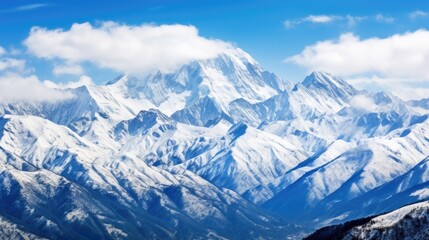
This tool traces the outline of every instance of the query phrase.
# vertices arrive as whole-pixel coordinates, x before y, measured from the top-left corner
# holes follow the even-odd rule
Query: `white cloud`
[[[333,22],[337,20],[341,19],[343,18],[339,16],[325,15],[309,15],[309,16],[296,20],[285,20],[283,23],[284,27],[287,29],[289,29],[295,27],[295,26],[305,22],[307,22],[319,24],[324,24]]]
[[[377,110],[377,106],[372,99],[364,95],[355,95],[350,101],[350,106],[360,111],[367,112],[373,112]]]
[[[97,27],[93,26],[89,23],[73,24],[69,30],[57,29],[51,30],[38,27],[32,28],[29,36],[24,42],[31,53],[42,58],[63,60],[76,63],[88,61],[105,68],[110,68],[119,71],[142,73],[159,69],[164,72],[174,71],[177,67],[195,60],[211,58],[216,56],[232,46],[222,41],[209,39],[199,36],[198,31],[194,26],[176,25],[162,25],[158,26],[150,25],[133,26],[123,25],[112,22],[106,22]]]
[[[386,16],[381,14],[377,14],[375,17],[375,20],[379,22],[386,23],[392,23],[396,20],[394,18]]]
[[[41,8],[50,6],[50,4],[46,3],[35,3],[37,4],[33,4],[23,5],[15,8],[16,11],[26,11],[33,10]]]
[[[12,70],[16,70],[22,72],[24,71],[26,66],[26,62],[25,60],[9,57],[1,56],[1,55],[5,55],[8,56],[12,55],[12,52],[10,52],[6,51],[3,47],[0,46],[0,67],[0,71]]]
[[[382,90],[390,92],[395,95],[405,100],[413,100],[425,98],[429,98],[429,87],[426,81],[422,79],[404,78],[384,78],[374,75],[370,76],[361,76],[357,77],[347,78],[347,81],[354,86],[361,89],[367,89]]]
[[[405,100],[418,100],[429,97],[429,88],[419,87],[410,87],[404,84],[399,84],[401,85],[397,85],[391,90],[393,94]]]
[[[46,80],[42,83],[49,88],[58,89],[77,88],[83,86],[95,85],[91,78],[89,76],[83,75],[76,81],[73,81],[65,83],[55,83],[51,81],[47,80]]]
[[[68,64],[63,64],[55,65],[53,72],[56,75],[62,75],[66,74],[71,75],[79,75],[83,74],[84,70],[83,69],[80,65],[67,63]]]
[[[428,17],[429,14],[428,13],[423,11],[422,11],[419,10],[415,11],[411,13],[409,14],[411,15],[409,15],[411,19],[421,18]]]
[[[14,47],[11,47],[8,52],[8,53],[10,56],[19,55],[23,53],[22,50]]]
[[[358,23],[364,21],[364,20],[373,21],[384,23],[393,23],[395,20],[395,18],[386,16],[382,14],[379,14],[371,16],[367,16],[337,15],[311,15],[299,19],[291,20],[286,20],[282,23],[286,29],[290,29],[296,26],[304,23],[325,24],[337,22],[341,25],[346,25],[350,27],[354,26]],[[416,14],[422,14],[422,12]]]
[[[305,48],[302,52],[294,56],[287,58],[285,62],[291,62],[302,66],[310,70],[321,70],[326,71],[343,76],[350,76],[362,74],[375,74],[382,77],[393,78],[409,78],[429,80],[429,44],[429,31],[423,29],[414,32],[410,32],[403,34],[398,34],[385,38],[371,38],[362,40],[357,36],[350,33],[344,34],[337,40],[330,40],[318,42]]]
[[[339,18],[337,16],[321,15],[311,15],[307,17],[302,20],[304,21],[316,23],[329,23],[334,21]]]
[[[12,58],[3,58],[5,59],[0,59],[0,71],[2,71],[13,68],[13,69],[22,70],[25,68],[25,60],[16,59]]]
[[[38,9],[47,7],[54,6],[54,4],[48,3],[35,3],[31,4],[23,5],[11,8],[5,9],[0,10],[0,14],[2,12],[18,12],[29,11]]]
[[[296,24],[296,22],[289,20],[287,20],[283,22],[284,27],[287,29],[293,28]]]
[[[368,19],[368,17],[364,16],[355,16],[347,15],[345,18],[347,22],[348,27],[349,26],[353,26],[362,21]]]
[[[16,74],[9,73],[0,77],[0,103],[11,103],[19,101],[40,102],[53,102],[68,99],[74,96],[73,95],[65,92],[54,89],[49,88],[44,85],[36,76],[23,77]]]

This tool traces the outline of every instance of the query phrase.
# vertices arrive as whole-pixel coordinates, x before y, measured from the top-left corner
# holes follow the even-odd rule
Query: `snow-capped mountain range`
[[[404,205],[429,198],[429,126],[427,100],[407,102],[386,92],[374,93],[358,90],[342,79],[323,72],[314,72],[297,84],[286,81],[265,70],[246,53],[239,49],[231,49],[215,58],[192,62],[169,74],[158,72],[141,77],[125,74],[103,85],[87,83],[77,87],[57,89],[75,97],[66,100],[51,102],[14,102],[0,105],[0,223],[3,233],[13,237],[63,239],[139,239],[143,238],[166,239],[178,238],[193,239],[232,239],[300,237],[316,228],[394,210]]]

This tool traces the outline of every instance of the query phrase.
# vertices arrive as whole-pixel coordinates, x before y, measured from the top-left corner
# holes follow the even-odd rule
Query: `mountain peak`
[[[327,72],[315,71],[306,77],[302,83],[307,89],[314,90],[320,92],[324,92],[330,95],[338,97],[347,102],[349,98],[359,93],[359,91],[349,84],[346,81]]]
[[[119,75],[106,83],[104,84],[107,85],[112,85],[118,82],[127,77],[127,74],[123,73]]]
[[[331,74],[326,72],[320,71],[315,71],[310,74],[303,80],[302,85],[306,86],[307,88],[311,87],[331,85],[342,86],[350,85],[342,79]]]
[[[135,118],[131,119],[128,123],[130,128],[134,129],[142,128],[147,129],[155,125],[156,124],[167,124],[172,122],[173,120],[163,113],[156,109],[150,109],[148,110],[143,110],[139,112]]]
[[[169,115],[185,107],[189,107],[198,102],[198,100],[207,97],[214,99],[219,105],[225,108],[234,100],[242,98],[252,103],[263,101],[285,90],[290,88],[290,83],[263,69],[249,54],[238,48],[234,48],[224,52],[212,58],[201,60],[196,60],[183,65],[173,72],[165,73],[159,71],[155,71],[143,76],[137,76],[130,74],[121,75],[106,84],[113,91],[119,94],[125,99],[130,98],[141,102],[144,101],[148,105],[158,108]]]
[[[158,124],[164,125],[165,124],[170,125],[168,124],[173,124],[174,121],[169,117],[156,109],[150,109],[148,110],[143,110],[138,113],[137,116],[132,119],[123,121],[118,124],[115,129],[115,134],[117,135],[124,131],[133,135],[137,134],[139,132],[143,132],[149,129]]]

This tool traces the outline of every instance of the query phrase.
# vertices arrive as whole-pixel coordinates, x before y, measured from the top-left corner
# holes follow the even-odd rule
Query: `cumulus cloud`
[[[318,42],[305,48],[302,52],[286,59],[286,62],[294,63],[304,67],[310,70],[322,70],[343,76],[349,76],[372,73],[382,77],[397,78],[411,78],[429,80],[429,44],[429,31],[421,29],[414,32],[410,32],[403,34],[398,34],[385,38],[377,38],[361,39],[356,35],[349,33],[341,35],[338,40],[330,40]]]
[[[74,24],[69,30],[57,29],[51,30],[39,27],[32,28],[29,36],[24,42],[30,53],[41,58],[52,59],[60,59],[69,62],[77,63],[88,61],[104,68],[108,68],[123,72],[133,72],[137,73],[158,70],[165,72],[174,71],[177,67],[195,60],[205,59],[214,57],[231,47],[231,45],[222,41],[209,39],[199,36],[198,31],[194,26],[178,25],[162,25],[158,26],[152,25],[129,26],[111,22],[105,22],[98,26],[94,26],[88,23]]]
[[[7,53],[6,52],[6,50],[2,47],[0,45],[0,55]]]
[[[372,99],[364,95],[355,95],[350,101],[350,106],[360,111],[367,112],[373,112],[377,110],[377,106]]]
[[[67,74],[68,75],[79,75],[83,74],[84,70],[83,69],[80,65],[76,64],[59,64],[54,66],[53,73],[56,75],[63,75]]]
[[[12,103],[20,101],[35,102],[53,102],[68,99],[74,96],[73,95],[65,92],[50,88],[46,86],[35,76],[24,77],[16,74],[9,73],[0,77],[0,103]]]

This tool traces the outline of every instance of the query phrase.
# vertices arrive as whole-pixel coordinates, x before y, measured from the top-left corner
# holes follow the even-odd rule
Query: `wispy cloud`
[[[0,71],[2,71],[10,69],[14,69],[21,70],[21,71],[25,69],[25,60],[17,59],[13,58],[9,58],[1,59],[0,57]]]
[[[422,11],[418,10],[417,11],[411,12],[409,16],[410,16],[411,19],[424,18],[429,16],[429,13],[427,12]]]
[[[285,20],[283,23],[284,27],[287,29],[293,28],[297,23],[294,21],[289,20]]]
[[[10,53],[4,49],[1,45],[0,48],[0,72],[7,70],[13,69],[16,70],[23,71],[25,68],[26,61],[25,60],[13,58],[5,56],[5,55],[9,55],[10,57]]]
[[[396,20],[392,17],[389,17],[382,14],[378,14],[375,16],[375,20],[378,22],[388,23],[392,23]]]
[[[344,17],[347,22],[348,27],[349,26],[353,26],[364,20],[368,19],[368,17],[366,16],[354,16],[348,15]]]
[[[302,20],[304,21],[316,23],[329,23],[334,21],[339,18],[338,17],[338,16],[320,15],[311,15],[307,17]]]
[[[48,7],[55,5],[51,3],[36,3],[32,4],[22,5],[11,8],[0,10],[0,12],[6,13],[4,12],[18,12],[29,11],[38,9]]]
[[[283,24],[286,29],[289,29],[301,24],[305,23],[322,24],[327,24],[337,22],[344,25],[345,24],[350,27],[355,25],[360,22],[366,20],[370,20],[385,23],[393,23],[395,20],[395,18],[386,16],[381,14],[370,16],[357,16],[347,15],[343,16],[337,15],[310,15],[299,19],[291,20],[289,19],[284,21]]]
[[[288,29],[291,28],[295,27],[295,26],[305,22],[320,24],[325,24],[333,22],[342,17],[331,15],[310,15],[308,16],[300,19],[294,20],[285,20],[283,23],[284,27]]]
[[[65,64],[63,64],[55,65],[53,72],[56,75],[80,75],[84,73],[83,67],[78,64],[68,63]]]
[[[147,10],[152,11],[156,11],[162,9],[166,8],[165,7],[165,5],[155,5],[157,6],[153,6],[147,9]]]

